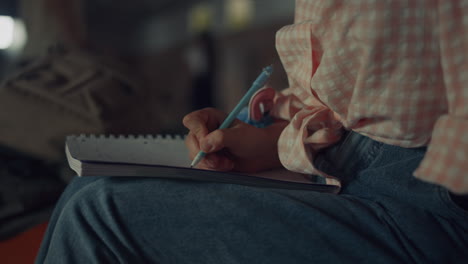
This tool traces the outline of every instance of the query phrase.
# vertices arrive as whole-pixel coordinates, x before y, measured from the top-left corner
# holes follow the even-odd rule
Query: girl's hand
[[[204,169],[224,171],[256,172],[281,166],[278,156],[277,143],[279,137],[283,129],[287,125],[287,121],[278,121],[266,128],[258,128],[237,120],[234,121],[230,128],[219,130],[217,129],[227,116],[227,114],[213,108],[207,108],[190,113],[185,116],[182,123],[190,130],[186,140],[186,145],[189,150],[190,158],[193,159],[201,149],[207,154],[197,167]]]

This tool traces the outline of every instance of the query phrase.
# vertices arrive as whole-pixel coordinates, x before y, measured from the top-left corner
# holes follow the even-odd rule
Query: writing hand
[[[228,114],[213,108],[207,108],[190,113],[184,117],[183,124],[190,130],[186,140],[186,145],[189,150],[190,158],[193,159],[201,149],[207,154],[203,160],[199,163],[198,168],[223,171],[229,171],[254,172],[273,168],[281,166],[278,156],[277,149],[277,141],[281,132],[287,123],[284,121],[279,121],[266,128],[257,128],[240,121],[241,120],[235,120],[230,128],[218,130],[219,125],[223,122]]]

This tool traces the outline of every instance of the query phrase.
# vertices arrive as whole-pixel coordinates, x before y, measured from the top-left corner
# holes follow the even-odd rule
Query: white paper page
[[[179,136],[175,137],[169,136],[136,136],[121,137],[105,136],[82,136],[73,136],[67,137],[67,143],[71,154],[75,159],[82,160],[90,160],[107,162],[140,164],[153,165],[161,165],[183,167],[189,167],[191,162],[183,138]]]

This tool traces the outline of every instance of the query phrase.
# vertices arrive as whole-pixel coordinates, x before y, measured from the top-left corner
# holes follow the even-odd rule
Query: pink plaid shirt
[[[295,23],[281,29],[277,34],[277,50],[288,75],[290,87],[277,96],[273,114],[291,121],[282,134],[278,143],[281,161],[289,170],[326,176],[330,184],[340,184],[330,175],[326,175],[314,168],[312,161],[315,153],[340,139],[342,128],[352,130],[384,143],[405,147],[429,146],[425,157],[414,175],[423,180],[438,183],[457,193],[468,193],[468,119],[468,0],[404,0],[383,1],[379,0],[346,1],[342,0],[296,0]]]

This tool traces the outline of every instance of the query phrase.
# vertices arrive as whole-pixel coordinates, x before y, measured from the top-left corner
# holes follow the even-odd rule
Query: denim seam
[[[374,141],[370,144],[372,144],[369,148],[369,149],[365,155],[363,155],[362,162],[364,166],[365,163],[365,167],[363,166],[358,166],[360,167],[356,169],[362,170],[361,171],[365,169],[371,168],[378,158],[382,148],[383,144],[383,143],[376,141]]]
[[[379,156],[378,154],[380,154],[379,151],[380,151],[383,144],[381,142],[375,141],[369,138],[368,139],[372,140],[371,144],[367,149],[366,153],[363,153],[361,157],[356,164],[357,166],[353,168],[353,171],[362,171],[371,167],[372,167],[372,164],[376,161]]]

